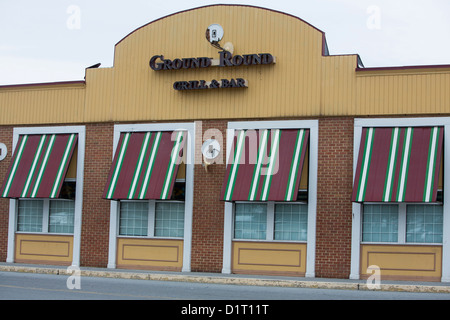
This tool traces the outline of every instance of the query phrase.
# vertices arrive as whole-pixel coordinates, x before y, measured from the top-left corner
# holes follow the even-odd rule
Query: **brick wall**
[[[348,278],[350,272],[352,207],[351,201],[353,156],[353,118],[328,118],[319,120],[319,147],[316,243],[316,277]],[[193,232],[192,255],[192,271],[221,272],[223,248],[223,225],[224,203],[218,199],[225,173],[225,157],[222,153],[224,165],[214,165],[209,167],[207,173],[202,165],[195,165]],[[224,142],[226,135],[227,121],[202,121],[202,133],[211,128],[216,128],[222,131]],[[198,148],[207,137],[197,137],[196,144]]]
[[[316,252],[316,277],[325,277],[348,278],[350,269],[352,205],[350,200],[352,185],[353,143],[353,118],[327,118],[319,120],[319,147]],[[219,198],[225,170],[226,130],[228,121],[213,121],[197,122],[195,178],[194,183],[193,224],[191,263],[191,271],[204,272],[221,272],[223,253],[224,204]],[[110,201],[101,198],[112,160],[113,136],[114,123],[86,125],[86,140],[81,243],[81,266],[105,267],[108,261]],[[201,163],[201,146],[203,141],[212,137],[210,129],[217,129],[223,136],[214,138],[223,140],[221,159],[222,163],[209,166],[207,173]],[[0,199],[0,261],[6,261],[8,217],[8,199]],[[4,177],[11,159],[12,143],[12,127],[0,127],[0,141],[8,146],[8,157],[0,163],[0,177]]]
[[[5,262],[7,255],[8,224],[9,218],[9,199],[0,198],[0,261]],[[8,126],[2,126],[0,129],[0,143],[4,143],[7,148],[7,155],[5,159],[0,162],[0,187],[3,186],[3,180],[5,177],[11,161],[12,154],[12,150],[13,128]]]
[[[352,184],[353,150],[353,118],[328,118],[319,120],[319,144],[318,167],[318,184],[316,234],[316,277],[348,278],[350,272],[351,250],[351,241],[352,207],[351,198]]]
[[[105,124],[90,124],[86,125],[86,146],[85,151],[84,174],[83,208],[82,213],[82,224],[80,262],[82,266],[106,267],[108,260],[109,232],[110,200],[101,199],[112,161],[113,143],[113,134],[114,126],[111,122]]]
[[[105,200],[101,198],[111,163],[112,155],[113,133],[113,123],[107,124],[92,124],[86,125],[86,140],[84,181],[81,248],[81,265],[86,266],[96,266],[103,267],[107,266],[109,238],[109,201]],[[9,213],[9,200],[0,198],[0,261],[6,262]],[[13,127],[3,126],[0,129],[0,142],[5,143],[8,149],[8,153],[6,158],[0,162],[0,184],[2,185],[11,161],[12,153],[12,147]]]
[[[196,137],[196,164],[194,170],[194,187],[193,222],[192,248],[191,259],[191,270],[199,272],[221,272],[222,268],[223,252],[224,205],[224,202],[219,200],[224,175],[226,170],[225,159],[226,149],[225,145],[226,135],[227,121],[202,121],[197,124],[197,131],[200,132],[199,127],[201,124],[201,134],[198,133]],[[201,159],[201,146],[203,141],[212,137],[210,136],[215,132],[210,129],[218,129],[222,134],[224,143],[221,149],[221,153],[220,157],[222,164],[213,164],[208,167],[208,173],[200,163]],[[218,141],[221,137],[215,137]]]

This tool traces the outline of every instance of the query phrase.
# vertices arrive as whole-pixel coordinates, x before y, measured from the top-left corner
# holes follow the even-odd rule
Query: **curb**
[[[450,286],[438,285],[425,285],[389,284],[380,284],[377,289],[365,283],[330,281],[318,281],[310,280],[306,281],[298,280],[270,279],[233,277],[207,276],[150,273],[146,272],[126,272],[114,271],[92,270],[82,270],[81,268],[79,275],[87,277],[98,277],[122,279],[150,280],[157,281],[170,281],[200,283],[258,286],[269,286],[299,288],[328,289],[376,291],[406,292],[427,293],[450,293]],[[0,266],[0,271],[61,275],[72,275],[72,270],[64,268],[29,267],[19,266]]]

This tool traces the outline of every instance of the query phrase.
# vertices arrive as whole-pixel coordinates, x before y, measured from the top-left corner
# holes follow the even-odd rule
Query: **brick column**
[[[103,267],[107,266],[108,258],[109,234],[110,201],[102,199],[102,195],[110,168],[112,160],[113,144],[113,133],[114,127],[112,123],[104,124],[90,124],[86,125],[86,143],[85,152],[84,177],[81,246],[81,266]]]
[[[353,118],[327,118],[319,120],[318,190],[317,201],[316,260],[316,277],[348,278],[350,273],[351,253],[352,209],[351,197],[352,187],[353,147]]]
[[[9,215],[9,199],[1,198],[0,201],[0,261],[5,263],[7,255],[8,229]],[[5,159],[0,162],[0,181],[1,186],[6,175],[12,158],[12,149],[13,131],[13,127],[7,126],[2,126],[0,129],[0,143],[4,143],[7,148],[7,155]]]
[[[194,187],[193,224],[191,266],[191,271],[202,272],[221,272],[222,268],[223,248],[224,212],[224,202],[219,199],[226,168],[226,148],[225,144],[226,136],[227,121],[203,121],[197,122],[196,153],[196,162],[194,172]],[[209,166],[207,173],[201,163],[201,145],[207,139],[212,138],[209,133],[213,134],[212,129],[216,129],[221,132],[224,142],[219,156],[223,164],[214,164]],[[199,131],[201,125],[202,131]]]

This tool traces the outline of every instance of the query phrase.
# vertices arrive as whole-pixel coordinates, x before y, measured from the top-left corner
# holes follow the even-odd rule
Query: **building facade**
[[[0,86],[0,176],[3,180],[0,204],[0,260],[8,262],[179,271],[290,275],[302,277],[366,278],[378,267],[383,279],[450,281],[450,186],[450,173],[445,170],[450,130],[450,69],[449,65],[389,68],[364,68],[358,55],[329,55],[324,33],[297,17],[258,7],[234,5],[213,5],[185,11],[158,19],[130,33],[116,44],[112,68],[87,67],[84,81]]]

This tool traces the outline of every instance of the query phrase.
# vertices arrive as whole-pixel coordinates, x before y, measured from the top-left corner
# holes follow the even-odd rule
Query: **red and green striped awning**
[[[236,130],[229,162],[227,168],[225,179],[222,188],[221,199],[227,201],[295,201],[297,198],[301,174],[308,144],[309,130],[303,129],[274,129],[270,130]]]
[[[363,128],[352,197],[352,201],[357,202],[436,202],[439,173],[443,148],[443,127],[397,127],[395,128]]]
[[[1,191],[1,196],[5,198],[58,198],[75,146],[77,142],[77,134],[43,134],[41,135],[20,135],[17,146],[13,155],[12,160]]]
[[[172,194],[173,188],[179,165],[181,161],[184,143],[184,139],[187,133],[183,131],[176,131],[170,132],[125,132],[121,134],[103,196],[104,199],[121,200],[170,199]]]

